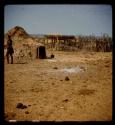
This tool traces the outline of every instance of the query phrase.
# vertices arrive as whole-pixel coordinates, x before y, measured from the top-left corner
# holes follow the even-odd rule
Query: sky
[[[57,5],[51,5],[48,4],[44,5],[6,5],[4,9],[4,31],[5,33],[12,28],[16,26],[20,26],[24,28],[28,34],[51,34],[70,35],[90,35],[95,34],[96,36],[100,36],[101,34],[106,33],[110,36],[112,36],[112,7],[109,5],[105,5],[99,4],[95,5],[91,4],[87,5],[77,5],[79,4],[74,5],[70,4],[71,5],[66,4],[62,5],[55,4]]]

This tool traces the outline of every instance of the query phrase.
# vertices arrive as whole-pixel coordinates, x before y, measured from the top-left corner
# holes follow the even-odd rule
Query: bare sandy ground
[[[13,120],[13,119],[21,121],[29,120],[52,121],[107,121],[112,120],[112,52],[107,53],[99,52],[98,53],[94,52],[87,53],[85,52],[54,52],[56,58],[52,59],[35,60],[27,64],[16,64],[14,59],[14,64],[7,64],[5,60],[5,64],[4,93],[5,98],[4,102],[5,104],[4,109],[5,107],[5,116],[6,120]],[[16,107],[19,102],[27,106],[26,108],[22,109]],[[70,79],[65,80],[66,75]],[[51,54],[48,51],[47,54]]]

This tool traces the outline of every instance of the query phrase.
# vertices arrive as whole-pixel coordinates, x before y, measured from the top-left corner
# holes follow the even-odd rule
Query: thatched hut
[[[46,50],[44,45],[40,43],[23,43],[23,48],[24,46],[25,50],[29,50],[30,56],[31,54],[32,59],[37,59],[37,58],[41,59],[45,59],[46,57]]]

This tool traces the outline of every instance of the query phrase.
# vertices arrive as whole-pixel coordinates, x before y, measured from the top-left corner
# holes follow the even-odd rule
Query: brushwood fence
[[[84,50],[88,51],[103,52],[111,52],[112,50],[112,42],[108,41],[98,40],[94,40],[96,41],[86,41],[72,42],[71,41],[64,43],[51,43],[45,44],[46,48],[49,49],[54,49],[58,51],[80,51]]]

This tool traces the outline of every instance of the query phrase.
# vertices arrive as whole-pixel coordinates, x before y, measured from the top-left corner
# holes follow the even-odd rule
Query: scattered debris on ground
[[[58,69],[58,67],[54,67],[53,69]]]
[[[68,76],[66,76],[65,79],[67,81],[69,81],[70,80]]]
[[[68,99],[64,99],[63,102],[68,102],[69,100]]]
[[[6,120],[14,120],[16,115],[16,113],[12,112],[8,112],[4,114],[5,121]]]
[[[16,108],[23,109],[27,108],[27,106],[22,104],[23,103],[18,103],[16,107]]]
[[[25,114],[29,114],[29,112],[27,111],[25,111]]]
[[[94,94],[95,90],[91,89],[80,89],[78,93],[80,95],[90,95]]]

